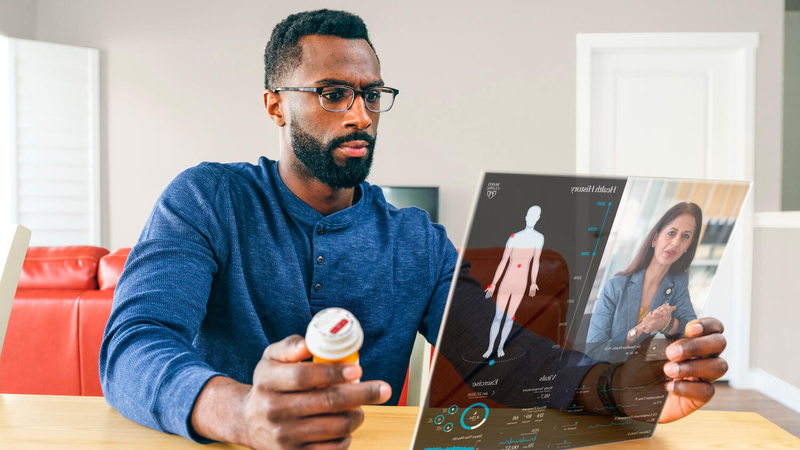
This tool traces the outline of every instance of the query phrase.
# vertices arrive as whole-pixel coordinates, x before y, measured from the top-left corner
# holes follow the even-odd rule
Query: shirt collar
[[[267,173],[283,207],[286,212],[296,219],[307,225],[312,226],[322,224],[329,228],[342,228],[348,226],[358,218],[366,205],[370,200],[370,191],[368,182],[363,182],[357,187],[362,191],[358,202],[351,206],[327,216],[323,215],[294,194],[285,184],[278,173],[277,161],[270,160],[265,157],[261,157],[259,163],[263,171]]]

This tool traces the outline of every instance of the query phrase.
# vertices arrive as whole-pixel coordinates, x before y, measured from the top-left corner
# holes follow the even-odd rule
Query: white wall
[[[4,35],[10,37],[28,39],[34,39],[36,30],[36,0],[0,0],[0,35]]]
[[[36,5],[35,0],[0,0],[0,105],[8,105],[10,92],[9,59],[9,41],[1,36],[16,38],[34,39],[36,28]],[[9,149],[11,127],[7,125],[10,119],[10,110],[4,108],[0,113],[0,225],[4,225],[10,221],[11,213],[11,183],[9,183],[9,175],[11,170],[10,147]]]
[[[153,1],[37,0],[36,39],[100,49],[106,184],[106,244],[113,248],[133,245],[157,196],[178,172],[202,161],[255,161],[260,154],[277,159],[277,131],[262,111],[262,51],[273,25],[291,12],[328,6],[354,11],[365,19],[381,59],[385,82],[402,90],[395,109],[381,120],[375,167],[369,181],[377,184],[438,185],[442,188],[441,220],[457,245],[461,244],[465,222],[481,169],[571,173],[575,163],[575,34],[583,32],[760,31],[762,43],[758,51],[756,210],[778,209],[780,185],[781,95],[783,0],[677,0],[666,2],[623,0],[518,1],[493,4],[491,8],[475,0],[436,2],[414,0],[406,2],[327,1],[289,2],[247,0],[231,3],[189,0]]]
[[[751,349],[751,367],[762,369],[800,389],[800,356],[793,338],[796,334],[797,320],[800,316],[800,287],[795,283],[786,282],[797,276],[797,249],[800,249],[800,229],[757,228],[754,238],[756,248],[768,249],[770,252],[756,252],[754,261],[753,310]]]

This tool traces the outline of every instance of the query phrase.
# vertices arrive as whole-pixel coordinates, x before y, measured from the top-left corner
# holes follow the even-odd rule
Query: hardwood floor
[[[800,437],[800,414],[762,394],[753,390],[741,390],[730,387],[727,382],[715,383],[716,393],[714,398],[702,409],[726,411],[743,411],[754,412],[759,414],[795,436]]]

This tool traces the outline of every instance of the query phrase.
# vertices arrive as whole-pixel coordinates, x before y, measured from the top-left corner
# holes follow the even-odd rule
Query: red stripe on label
[[[335,334],[339,332],[348,322],[348,320],[346,319],[342,319],[339,323],[334,326],[330,331],[331,334]]]

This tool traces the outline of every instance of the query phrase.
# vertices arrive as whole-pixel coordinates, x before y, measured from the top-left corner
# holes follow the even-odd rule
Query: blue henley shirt
[[[224,375],[248,385],[266,346],[293,334],[304,334],[313,314],[327,307],[344,307],[359,319],[366,335],[360,355],[364,380],[385,380],[394,390],[387,404],[397,405],[417,330],[435,344],[458,257],[442,226],[432,223],[426,212],[416,208],[398,209],[387,203],[380,188],[362,182],[358,203],[325,217],[293,194],[278,176],[277,163],[261,157],[258,165],[204,163],[182,173],[172,181],[158,200],[117,284],[112,311],[105,332],[99,359],[101,384],[108,403],[129,419],[149,427],[208,443],[191,428],[191,410],[202,388],[213,376]],[[585,356],[562,348],[514,323],[510,339],[527,350],[527,356],[509,364],[476,366],[460,356],[475,348],[483,348],[496,305],[487,299],[479,282],[469,276],[470,262],[462,262],[443,342],[438,349],[466,382],[479,374],[505,380],[497,389],[497,401],[505,405],[536,402],[522,394],[542,384],[539,375],[559,373],[548,405],[559,409],[570,403],[576,387],[595,361],[573,363]]]
[[[379,187],[361,183],[361,197],[353,206],[325,217],[293,194],[279,178],[276,162],[261,157],[258,165],[203,163],[180,174],[167,187],[156,204],[118,282],[100,353],[100,378],[107,402],[128,418],[146,426],[206,443],[190,426],[191,410],[200,392],[209,379],[220,374],[251,385],[253,372],[267,346],[295,333],[303,335],[314,313],[333,305],[351,311],[361,323],[366,336],[360,355],[364,380],[384,379],[394,390],[388,404],[398,404],[417,330],[435,344],[458,255],[442,226],[431,222],[426,212],[416,208],[397,209],[387,203]]]

